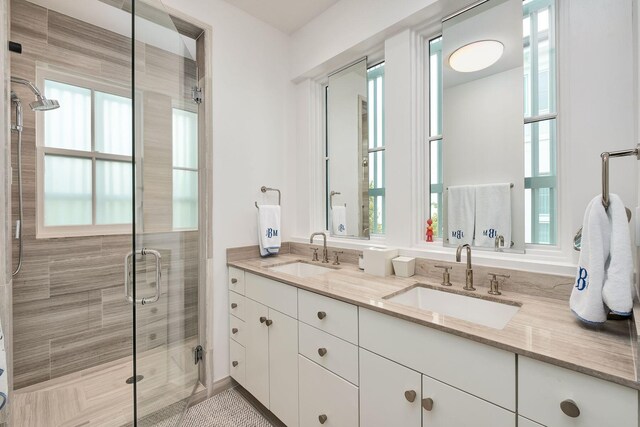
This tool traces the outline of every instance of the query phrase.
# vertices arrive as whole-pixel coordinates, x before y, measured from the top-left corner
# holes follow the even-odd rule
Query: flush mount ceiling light
[[[466,45],[459,48],[452,53],[449,58],[449,65],[455,70],[459,72],[475,72],[487,68],[499,60],[504,51],[504,46],[501,42],[494,40],[481,40]]]

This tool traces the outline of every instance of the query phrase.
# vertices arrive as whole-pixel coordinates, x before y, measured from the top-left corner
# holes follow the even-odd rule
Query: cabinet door
[[[303,356],[298,356],[300,381],[299,405],[300,411],[300,427],[319,427],[321,423],[326,427],[358,427],[358,388]]]
[[[245,340],[246,345],[245,362],[246,366],[245,373],[245,379],[246,389],[265,406],[269,408],[269,351],[268,328],[265,321],[261,323],[261,318],[268,319],[268,307],[247,298],[245,304],[245,329],[246,333]]]
[[[422,394],[423,422],[423,427],[462,427],[466,426],[483,427],[516,427],[516,415],[511,412],[427,376],[423,376]]]
[[[298,427],[298,336],[297,320],[275,310],[269,308],[269,377],[270,381],[269,388],[269,409],[282,421],[289,427]]]
[[[360,425],[368,427],[387,427],[391,426],[414,427],[421,427],[421,374],[360,348]]]

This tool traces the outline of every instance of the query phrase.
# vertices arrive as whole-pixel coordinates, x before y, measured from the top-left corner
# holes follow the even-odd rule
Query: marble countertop
[[[503,291],[502,296],[488,296],[486,288],[477,286],[477,291],[468,293],[475,296],[520,303],[521,307],[518,312],[502,330],[495,329],[388,301],[384,297],[420,283],[437,287],[441,286],[422,275],[409,278],[390,276],[385,278],[366,274],[352,264],[343,264],[328,273],[312,277],[303,278],[273,271],[267,268],[296,261],[310,262],[297,255],[279,255],[271,258],[258,258],[229,262],[228,265],[262,276],[268,277],[290,285],[446,332],[522,355],[640,390],[637,371],[637,337],[635,327],[631,320],[609,321],[597,329],[585,326],[575,319],[568,307],[568,302],[555,299]],[[458,283],[454,283],[452,289],[457,293],[466,293]],[[312,263],[332,268],[331,264]]]

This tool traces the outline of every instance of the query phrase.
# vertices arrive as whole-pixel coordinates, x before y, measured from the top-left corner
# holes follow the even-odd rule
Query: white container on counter
[[[415,258],[399,256],[393,259],[392,262],[394,270],[396,276],[401,277],[412,277],[415,273]]]
[[[392,275],[393,273],[392,259],[398,256],[398,249],[371,247],[363,250],[364,268],[365,273],[383,277]]]

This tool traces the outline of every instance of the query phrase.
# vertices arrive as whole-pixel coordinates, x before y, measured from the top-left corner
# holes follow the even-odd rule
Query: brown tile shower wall
[[[14,387],[19,388],[132,355],[132,308],[124,300],[124,257],[131,247],[131,235],[46,239],[36,239],[36,173],[35,114],[25,108],[23,143],[24,239],[24,261],[22,271],[13,282],[14,342]],[[190,97],[190,89],[195,79],[196,63],[140,43],[136,48],[136,79],[148,111],[142,119],[145,127],[144,143],[147,155],[142,161],[146,187],[142,203],[145,233],[139,244],[161,250],[163,258],[162,297],[159,302],[140,311],[137,321],[138,348],[144,350],[167,344],[173,339],[197,335],[198,232],[170,232],[171,223],[171,101]],[[23,55],[11,54],[11,74],[34,82],[36,78],[36,66],[49,65],[82,76],[104,79],[122,84],[129,84],[131,75],[131,44],[130,39],[22,0],[11,0],[11,40],[22,43]],[[17,218],[17,175],[16,140],[14,136],[12,143],[13,186],[12,191],[13,219]],[[23,87],[14,87],[25,105],[34,96]],[[140,284],[141,292],[154,286],[149,266],[147,283]],[[17,261],[17,245],[13,244],[13,259]],[[185,79],[175,78],[181,73]]]

